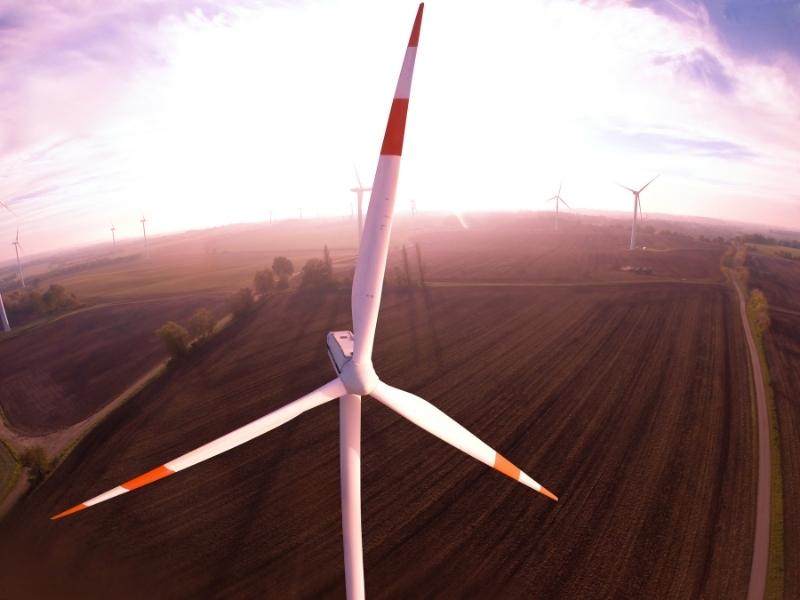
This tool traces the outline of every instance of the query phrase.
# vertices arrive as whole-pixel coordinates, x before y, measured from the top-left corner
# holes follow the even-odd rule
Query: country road
[[[745,297],[734,277],[731,277],[739,298],[740,315],[745,333],[752,367],[753,379],[756,395],[758,454],[758,473],[755,536],[747,598],[749,600],[761,600],[765,594],[769,549],[771,497],[771,468],[769,419],[766,401],[766,394],[760,360],[750,327],[746,309]]]

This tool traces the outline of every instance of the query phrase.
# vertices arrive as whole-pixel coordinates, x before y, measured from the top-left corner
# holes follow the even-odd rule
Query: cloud
[[[755,158],[757,154],[746,147],[726,140],[703,137],[693,137],[680,133],[665,133],[649,131],[635,131],[616,129],[604,129],[596,132],[597,137],[604,142],[632,152],[666,155],[678,155],[694,157],[709,157],[723,160],[742,161]]]
[[[736,82],[728,73],[718,58],[703,48],[698,48],[689,54],[667,55],[656,56],[653,60],[654,64],[671,66],[679,77],[685,80],[704,85],[720,93],[728,94],[734,92],[736,88]]]

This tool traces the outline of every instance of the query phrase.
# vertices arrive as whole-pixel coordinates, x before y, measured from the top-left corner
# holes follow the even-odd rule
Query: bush
[[[256,271],[254,278],[254,288],[261,294],[265,294],[270,291],[275,287],[275,277],[272,270],[267,268],[262,271]]]
[[[278,289],[287,289],[289,286],[289,281],[288,277],[284,276],[278,280],[276,287]]]
[[[749,302],[749,307],[754,320],[759,330],[759,333],[763,333],[768,329],[770,322],[768,304],[766,297],[760,289],[753,289],[751,292]]]
[[[18,458],[20,465],[28,470],[28,480],[30,485],[35,485],[41,481],[50,470],[50,463],[47,459],[43,448],[37,446],[25,450],[20,454]]]
[[[203,308],[198,310],[190,319],[188,325],[188,332],[192,338],[204,339],[212,334],[216,325],[216,321],[211,313],[207,309]]]
[[[69,294],[64,287],[58,284],[53,284],[43,293],[36,288],[14,291],[8,298],[8,311],[20,315],[26,315],[39,316],[54,313],[72,308],[78,303],[74,294]]]
[[[301,272],[301,288],[305,289],[322,288],[331,284],[331,274],[329,269],[324,260],[316,259],[309,259],[304,266]]]
[[[188,351],[188,346],[190,338],[189,334],[186,329],[173,321],[169,321],[156,331],[163,343],[168,354],[173,358],[179,358],[185,355]]]
[[[231,310],[235,316],[239,317],[250,312],[254,306],[254,300],[251,288],[243,288],[234,294],[229,301],[229,303]]]
[[[274,275],[281,279],[285,278],[288,279],[294,272],[294,266],[290,259],[284,256],[278,256],[273,260],[272,269]]]

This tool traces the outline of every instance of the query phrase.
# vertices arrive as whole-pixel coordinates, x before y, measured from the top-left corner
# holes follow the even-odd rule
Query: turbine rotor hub
[[[354,338],[351,331],[334,331],[328,333],[326,342],[329,356],[337,374],[343,383],[348,393],[361,396],[369,394],[375,387],[379,380],[371,361],[355,363],[353,360]]]

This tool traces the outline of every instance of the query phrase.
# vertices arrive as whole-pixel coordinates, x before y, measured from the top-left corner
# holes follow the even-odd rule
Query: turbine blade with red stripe
[[[243,444],[280,426],[311,409],[346,394],[345,385],[337,378],[309,394],[223,436],[158,467],[128,481],[110,490],[51,517],[53,521],[159,480],[204,461]]]
[[[411,33],[392,104],[373,185],[355,272],[351,297],[354,339],[353,362],[358,363],[371,361],[374,338],[378,315],[395,203],[395,194],[404,140],[404,134],[412,79],[424,5],[420,4]]]
[[[388,385],[380,381],[370,395],[413,423],[463,452],[530,488],[555,501],[559,500],[555,495],[533,479],[480,439],[430,403],[421,398],[410,393]]]

